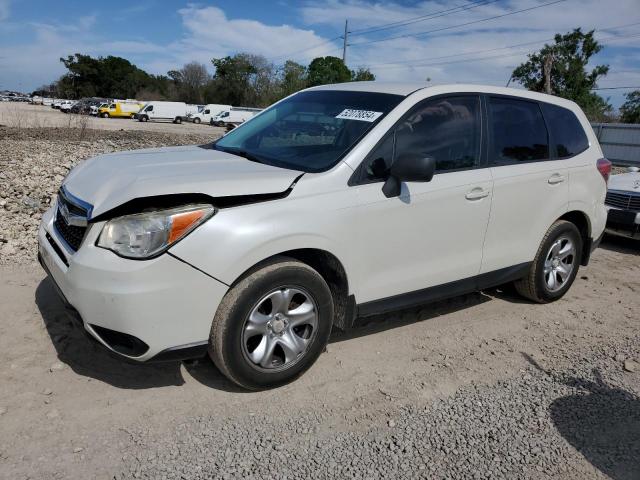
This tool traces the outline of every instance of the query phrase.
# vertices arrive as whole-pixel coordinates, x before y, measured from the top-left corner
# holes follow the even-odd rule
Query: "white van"
[[[189,120],[196,124],[203,123],[207,123],[211,122],[211,119],[217,115],[222,112],[231,110],[233,108],[231,105],[211,104],[207,104],[199,113],[191,114],[188,117]]]
[[[152,101],[146,104],[139,113],[135,116],[139,121],[144,122],[151,120],[168,120],[178,124],[182,122],[183,117],[186,117],[187,113],[187,105],[183,102]]]
[[[249,120],[262,111],[263,109],[246,107],[231,107],[230,109],[222,111],[217,115],[211,118],[210,123],[212,125],[224,127],[230,125],[236,126],[248,120]]]

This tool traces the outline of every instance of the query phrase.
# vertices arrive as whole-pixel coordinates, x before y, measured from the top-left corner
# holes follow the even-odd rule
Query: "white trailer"
[[[171,121],[178,124],[182,122],[182,120],[187,114],[187,105],[183,102],[150,101],[135,116],[140,122],[153,121]]]

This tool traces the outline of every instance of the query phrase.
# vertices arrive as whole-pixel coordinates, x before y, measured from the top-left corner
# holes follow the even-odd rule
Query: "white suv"
[[[583,112],[571,101],[526,91],[473,85],[429,86],[365,82],[314,87],[286,98],[212,144],[108,154],[88,160],[74,169],[63,182],[56,204],[45,214],[39,231],[40,261],[90,334],[112,352],[137,361],[181,359],[209,354],[220,370],[234,382],[251,390],[287,383],[310,367],[326,346],[332,328],[348,329],[356,317],[394,310],[514,281],[519,292],[535,302],[551,302],[563,296],[599,241],[606,222],[605,196],[610,167]]]

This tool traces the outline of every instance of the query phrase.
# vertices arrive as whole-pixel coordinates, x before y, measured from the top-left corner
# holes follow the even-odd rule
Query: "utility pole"
[[[544,73],[544,83],[545,93],[550,94],[552,93],[551,84],[551,72],[553,60],[553,56],[550,52],[545,58],[543,67]]]
[[[345,26],[343,40],[343,53],[342,57],[343,63],[347,64],[346,63],[346,52],[348,44],[347,45],[348,39],[348,20],[345,20]]]

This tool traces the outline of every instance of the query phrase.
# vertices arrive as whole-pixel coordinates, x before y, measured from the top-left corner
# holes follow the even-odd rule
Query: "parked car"
[[[144,104],[137,103],[117,102],[103,106],[98,109],[98,116],[105,118],[133,118],[140,111]]]
[[[187,116],[187,120],[197,124],[202,123],[210,123],[212,118],[224,111],[228,111],[233,107],[229,105],[211,104],[207,104],[199,113],[191,114]]]
[[[44,214],[38,235],[40,261],[90,335],[111,351],[134,361],[171,360],[209,355],[227,378],[248,389],[270,388],[291,381],[309,368],[324,349],[333,328],[347,330],[355,319],[511,282],[523,296],[536,303],[554,302],[566,294],[582,265],[586,265],[606,226],[605,187],[611,169],[585,116],[575,102],[523,90],[471,85],[434,86],[356,82],[311,88],[284,99],[210,145],[161,148],[105,154],[79,165],[68,174],[52,207]]]
[[[187,116],[187,108],[184,102],[151,101],[147,103],[134,118],[138,119],[139,121],[144,122],[151,120],[168,121],[178,124],[182,123],[182,119]]]
[[[640,169],[637,167],[629,167],[628,172],[611,176],[605,202],[608,211],[607,224],[607,232],[618,235],[634,238],[640,238]]]
[[[234,127],[252,118],[263,110],[262,109],[245,107],[231,107],[230,109],[224,110],[211,118],[210,124],[215,126],[224,127],[231,125]]]
[[[63,99],[54,99],[51,105],[52,108],[55,109],[60,109],[61,104],[67,100]]]
[[[72,108],[77,102],[69,100],[65,100],[59,104],[59,108],[61,112],[65,113],[69,113]]]

